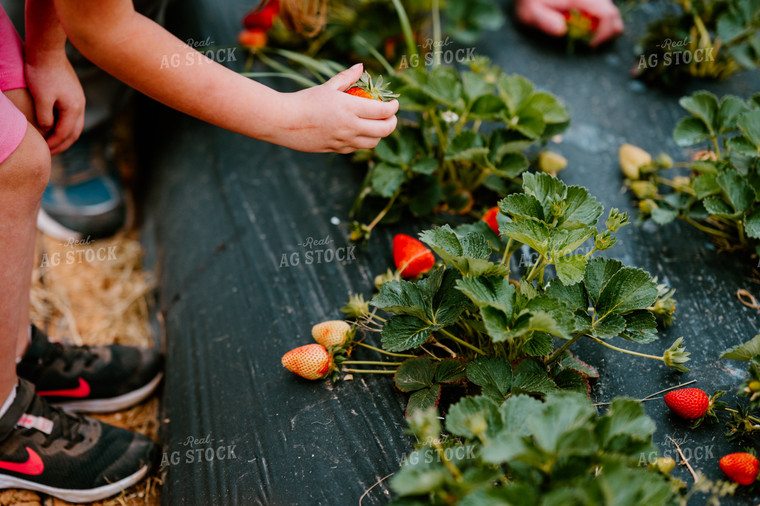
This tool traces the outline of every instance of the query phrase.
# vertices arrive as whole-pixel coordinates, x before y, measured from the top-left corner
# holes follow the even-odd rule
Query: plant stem
[[[756,423],[760,423],[760,419],[750,415],[747,415],[747,418],[752,421]],[[737,410],[736,410],[732,408],[725,407],[727,408],[722,408],[726,411],[734,413],[739,414]]]
[[[410,56],[414,55],[418,55],[417,47],[415,41],[412,29],[406,12],[400,0],[391,0],[396,10],[405,39]]]
[[[730,240],[734,239],[731,235],[719,230],[703,225],[699,223],[693,219],[687,216],[683,216],[683,219],[688,223],[698,229],[702,231],[715,236],[724,238]]]
[[[355,369],[351,369],[346,368],[342,369],[343,372],[354,373],[380,374],[394,374],[397,372],[394,370],[373,370]]]
[[[441,27],[440,4],[440,0],[433,0],[432,7],[433,36],[434,42],[434,47],[431,49],[435,50],[435,48],[440,47],[441,39]]]
[[[606,347],[607,347],[616,351],[645,358],[648,358],[661,361],[664,361],[662,357],[632,351],[617,347],[606,342],[596,337],[589,335],[590,338]]]
[[[546,365],[549,365],[558,359],[561,354],[565,351],[573,344],[585,334],[582,333],[578,333],[565,343],[558,349],[552,353],[545,362]]]
[[[444,449],[439,441],[434,441],[433,444],[434,447],[437,451],[439,457],[445,466],[458,482],[462,482],[462,477],[461,473],[457,467],[446,457]]]
[[[390,210],[392,206],[395,202],[400,193],[401,188],[399,188],[394,194],[391,198],[388,203],[378,214],[375,218],[367,227],[368,231],[371,232],[376,225],[381,221]]]
[[[479,348],[463,340],[452,334],[444,329],[440,329],[439,332],[445,335],[456,342],[476,352],[481,355],[485,355],[485,352]]]
[[[359,345],[377,352],[391,356],[399,357],[412,358],[417,358],[417,356],[409,354],[404,354],[389,352],[373,346],[366,344],[362,342],[355,342],[355,344]]]

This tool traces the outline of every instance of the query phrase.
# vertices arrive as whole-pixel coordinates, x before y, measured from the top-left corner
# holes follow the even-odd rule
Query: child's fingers
[[[54,125],[54,103],[46,103],[40,100],[35,103],[35,110],[38,127],[44,132],[50,131]]]
[[[396,116],[392,116],[382,120],[372,120],[362,119],[357,129],[358,135],[367,137],[380,138],[390,135],[395,129],[397,125],[397,120]]]
[[[351,97],[357,99],[352,101],[355,102],[354,111],[360,118],[374,120],[379,120],[388,118],[396,114],[399,108],[399,104],[397,100],[393,100],[388,102],[382,102],[375,100],[370,100],[365,98]]]
[[[553,7],[548,6],[540,2],[531,2],[528,9],[527,18],[523,20],[528,24],[543,31],[549,35],[559,37],[564,35],[568,29],[563,15]]]
[[[375,148],[381,139],[378,137],[371,137],[361,136],[353,139],[351,143],[353,150],[362,149],[371,149]]]
[[[83,115],[72,109],[61,108],[59,111],[59,117],[53,133],[47,140],[49,146],[52,154],[56,154],[65,150],[77,139],[81,133],[83,122]]]
[[[339,91],[344,91],[359,80],[363,71],[363,65],[359,63],[344,71],[334,76],[323,85]]]
[[[617,16],[611,15],[600,19],[599,26],[590,44],[593,48],[604,42],[622,33],[624,28],[622,19],[618,12]]]

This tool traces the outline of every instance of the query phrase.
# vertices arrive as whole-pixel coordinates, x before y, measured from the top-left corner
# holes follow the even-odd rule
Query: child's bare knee
[[[44,139],[33,126],[28,125],[25,137],[17,148],[0,166],[0,188],[13,191],[19,196],[34,199],[38,201],[49,181],[51,162],[49,149]]]

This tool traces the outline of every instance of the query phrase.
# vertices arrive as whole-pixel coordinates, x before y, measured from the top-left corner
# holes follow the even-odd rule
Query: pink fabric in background
[[[23,52],[20,38],[3,8],[0,5],[0,90],[4,91],[26,87],[24,75]],[[0,93],[0,163],[4,162],[16,149],[24,138],[27,127],[27,121],[24,115],[4,94]]]

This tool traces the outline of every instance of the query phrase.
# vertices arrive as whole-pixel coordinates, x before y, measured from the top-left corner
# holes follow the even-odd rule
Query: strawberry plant
[[[390,479],[390,486],[397,496],[390,504],[397,505],[428,504],[439,505],[450,504],[473,505],[498,504],[536,505],[583,504],[626,506],[678,504],[681,497],[678,492],[684,485],[664,472],[639,466],[640,455],[658,451],[651,441],[656,425],[645,413],[641,404],[631,399],[614,399],[607,413],[600,416],[587,398],[578,392],[548,393],[544,403],[524,394],[498,400],[482,395],[462,399],[450,408],[444,424],[440,422],[435,409],[418,410],[408,420],[410,431],[418,441],[415,451],[405,457],[401,469]],[[445,425],[446,437],[440,435]]]
[[[554,135],[564,132],[569,123],[569,114],[565,106],[551,93],[536,90],[530,81],[519,75],[507,74],[484,58],[478,58],[463,72],[447,66],[435,66],[428,70],[413,68],[393,72],[394,83],[405,119],[397,130],[370,152],[357,155],[356,160],[368,163],[368,171],[350,214],[358,220],[353,225],[353,240],[366,239],[378,222],[390,223],[400,218],[405,210],[417,217],[426,217],[437,213],[470,214],[475,207],[476,196],[492,200],[497,196],[505,196],[520,189],[520,175],[531,166],[525,151],[535,144],[543,144]],[[566,162],[556,155],[544,155],[537,165],[552,173],[563,169]]]
[[[680,85],[688,78],[695,77],[714,79],[723,79],[742,70],[754,70],[760,66],[760,3],[753,0],[677,0],[669,3],[676,5],[677,12],[666,16],[650,24],[648,32],[640,43],[639,60],[633,68],[634,74],[646,81],[661,83],[673,87]]]
[[[504,23],[504,16],[498,4],[492,0],[472,0],[465,2],[450,0],[405,0],[402,6],[400,1],[362,0],[335,1],[328,0],[326,11],[326,29],[317,36],[312,38],[288,31],[282,24],[276,25],[272,35],[279,47],[286,47],[316,58],[328,58],[340,60],[362,61],[379,71],[378,63],[371,55],[370,49],[380,53],[391,62],[397,63],[404,57],[409,58],[412,54],[422,53],[422,58],[441,50],[442,46],[431,43],[436,27],[445,41],[472,45],[484,30],[499,30]],[[444,14],[440,21],[433,19],[437,10]],[[400,10],[404,11],[401,18],[399,14]]]
[[[663,293],[648,273],[607,258],[592,258],[593,252],[611,249],[615,243],[614,233],[627,223],[628,217],[611,209],[602,232],[596,227],[604,208],[583,187],[569,186],[548,174],[524,174],[523,193],[510,195],[499,202],[499,237],[485,221],[452,228],[446,225],[421,232],[419,239],[441,258],[440,264],[411,282],[396,276],[381,276],[379,289],[368,305],[353,300],[344,310],[363,330],[380,333],[384,352],[410,358],[396,367],[395,380],[399,389],[410,394],[408,412],[437,405],[444,388],[451,385],[478,390],[484,395],[499,401],[520,393],[540,396],[559,388],[587,393],[588,379],[598,376],[594,368],[578,360],[568,349],[582,337],[612,349],[641,357],[662,361],[665,365],[684,372],[688,355],[679,339],[661,356],[633,352],[610,343],[616,337],[642,344],[657,340],[657,322],[653,310]],[[537,259],[520,277],[512,277],[511,258],[520,249],[530,248]],[[588,240],[594,244],[583,254],[579,250]],[[378,309],[388,313],[387,317],[377,314]]]
[[[731,95],[719,99],[707,91],[700,91],[681,99],[679,104],[691,114],[676,124],[673,137],[678,146],[699,148],[691,161],[671,165],[668,157],[659,157],[655,160],[643,150],[621,149],[621,167],[626,177],[626,183],[639,200],[640,220],[650,219],[661,226],[679,218],[708,233],[725,249],[753,247],[757,248],[760,237],[760,94],[746,101]],[[691,170],[688,176],[664,177],[663,172],[672,166]]]

